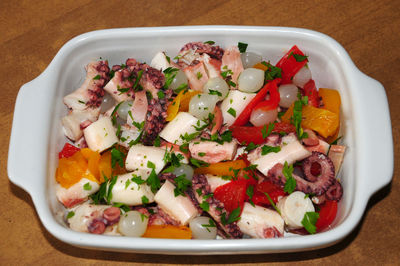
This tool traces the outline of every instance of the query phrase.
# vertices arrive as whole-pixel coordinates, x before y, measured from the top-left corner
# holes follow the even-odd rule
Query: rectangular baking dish
[[[214,26],[191,26],[185,27],[133,28],[94,31],[81,35],[71,40],[62,47],[45,71],[37,78],[21,87],[16,102],[9,149],[8,174],[11,181],[25,190],[30,194],[41,221],[47,230],[57,238],[72,245],[94,249],[147,253],[172,254],[215,254],[270,253],[308,250],[329,246],[341,240],[353,230],[360,220],[371,195],[391,181],[393,170],[393,148],[390,117],[385,90],[381,84],[358,70],[343,47],[331,38],[323,34],[305,29],[272,27]],[[344,196],[340,203],[338,214],[331,230],[319,234],[271,239],[212,240],[177,240],[118,237],[80,233],[68,229],[60,214],[64,209],[56,199],[54,188],[55,180],[54,176],[57,165],[57,155],[65,142],[60,119],[67,112],[61,98],[79,87],[85,76],[84,66],[92,60],[107,59],[110,65],[119,64],[131,56],[142,62],[149,62],[158,51],[165,51],[172,59],[187,42],[212,40],[224,48],[241,42],[248,43],[248,51],[253,51],[263,55],[263,59],[269,60],[274,64],[294,43],[309,56],[309,66],[318,87],[338,89],[342,98],[341,115],[341,133],[344,137],[342,142],[348,147],[341,172],[339,176],[344,188]],[[379,140],[379,145],[371,145],[375,140]]]

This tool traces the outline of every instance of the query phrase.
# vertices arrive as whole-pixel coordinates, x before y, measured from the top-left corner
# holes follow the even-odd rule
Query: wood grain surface
[[[370,1],[366,0],[356,1],[343,0],[337,1],[291,1],[287,0],[255,1],[246,0],[238,1],[151,1],[135,1],[85,0],[77,1],[55,0],[50,1],[2,0],[0,4],[0,135],[0,236],[0,265],[28,265],[117,265],[125,263],[141,264],[229,264],[242,265],[270,263],[279,265],[293,263],[300,265],[318,264],[333,265],[357,265],[400,264],[400,199],[399,162],[400,92],[400,1]],[[128,27],[183,25],[201,25],[205,24],[281,26],[288,26],[312,29],[329,35],[342,44],[360,70],[383,84],[389,100],[395,146],[395,165],[392,183],[372,197],[361,222],[347,238],[334,246],[319,250],[297,253],[261,255],[183,256],[149,255],[95,251],[76,248],[57,240],[44,229],[37,215],[29,194],[9,182],[6,169],[9,140],[16,96],[21,85],[37,77],[46,67],[64,43],[79,34],[98,29]],[[371,140],[371,145],[379,145],[379,140]]]

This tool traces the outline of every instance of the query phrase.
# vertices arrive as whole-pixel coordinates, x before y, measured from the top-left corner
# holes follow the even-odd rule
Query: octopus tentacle
[[[335,182],[332,186],[330,186],[326,192],[326,197],[328,200],[332,200],[339,201],[341,198],[343,194],[343,189],[341,184],[336,179]]]
[[[227,213],[226,209],[224,207],[223,203],[213,197],[208,197],[206,200],[203,196],[211,194],[211,188],[204,174],[194,174],[192,181],[192,187],[193,191],[196,191],[195,196],[198,202],[206,201],[209,205],[209,209],[208,213],[216,222],[219,228],[221,228],[228,237],[235,238],[242,238],[243,234],[240,229],[236,222],[224,225],[221,222],[221,216],[224,212]],[[224,237],[224,235],[220,235]],[[221,233],[221,231],[218,232]]]
[[[319,196],[325,193],[328,189],[335,181],[335,172],[333,164],[327,156],[322,153],[318,152],[313,152],[311,156],[307,157],[303,162],[304,178],[294,173],[292,175],[296,182],[296,189],[305,193],[311,193]],[[268,173],[268,178],[274,183],[280,186],[284,186],[286,179],[282,172],[283,168],[283,164],[277,163]],[[320,167],[320,173],[317,178],[312,173],[311,167],[312,163],[319,163]],[[307,178],[308,180],[304,179]]]
[[[184,54],[185,51],[192,50],[196,53],[200,54],[200,55],[204,53],[208,54],[210,57],[219,60],[221,60],[224,53],[224,50],[219,46],[214,46],[210,44],[206,43],[198,42],[192,42],[185,44],[181,49],[179,54]]]

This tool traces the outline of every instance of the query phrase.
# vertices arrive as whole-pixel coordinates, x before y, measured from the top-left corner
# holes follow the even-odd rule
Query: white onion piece
[[[312,78],[312,75],[310,69],[307,67],[305,66],[299,70],[293,78],[293,84],[294,84],[299,87],[303,88],[306,83]]]
[[[128,112],[131,108],[133,103],[133,101],[129,100],[131,101],[125,101],[121,103],[117,110],[118,117],[125,121],[127,120]]]
[[[262,61],[262,56],[253,52],[244,52],[246,53],[242,53],[241,56],[242,63],[244,68],[250,68],[254,66],[256,64]]]
[[[278,111],[277,109],[276,109],[265,111],[261,109],[254,109],[251,114],[250,121],[254,126],[261,126],[266,125],[273,122],[277,119]]]
[[[109,93],[105,92],[105,94],[102,100],[102,103],[100,107],[100,113],[104,113],[105,112],[111,108],[115,105],[115,101],[114,99]]]
[[[175,91],[180,86],[183,84],[188,84],[188,80],[185,74],[182,70],[178,70],[169,88],[170,88]]]
[[[197,118],[202,120],[208,117],[208,114],[213,112],[215,107],[218,100],[218,96],[214,95],[204,94],[198,94],[191,98],[189,105],[189,113],[191,114]]]
[[[173,174],[178,177],[178,176],[183,175],[185,175],[185,178],[191,181],[193,176],[194,172],[193,168],[190,165],[186,164],[181,164],[180,166],[174,169]]]
[[[145,232],[147,228],[148,220],[148,218],[144,215],[137,211],[129,211],[122,215],[121,216],[118,225],[118,230],[122,235],[134,237],[141,237]]]
[[[263,71],[259,69],[251,68],[247,68],[241,73],[238,79],[238,86],[240,91],[245,92],[255,92],[259,90],[262,86],[264,81],[264,71]]]
[[[223,100],[227,96],[229,91],[229,87],[228,84],[221,78],[218,77],[214,78],[210,78],[204,86],[203,88],[203,92],[207,94],[210,94],[210,90],[217,91],[221,93],[221,96],[217,95],[218,96],[218,100]]]
[[[287,108],[289,108],[293,102],[297,100],[298,89],[296,85],[292,84],[285,84],[280,86],[279,85],[278,91],[279,89],[280,97],[280,101],[279,105],[282,107]]]
[[[192,232],[192,237],[195,239],[215,239],[216,237],[217,230],[216,226],[211,226],[216,224],[212,222],[211,218],[203,216],[199,216],[190,221],[189,226]]]

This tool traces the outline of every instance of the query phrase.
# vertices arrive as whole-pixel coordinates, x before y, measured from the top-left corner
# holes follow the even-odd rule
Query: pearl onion
[[[148,218],[144,215],[137,211],[129,211],[122,215],[121,216],[118,225],[118,229],[121,234],[126,236],[137,237],[141,237],[145,232],[147,228],[148,220]]]
[[[239,90],[245,92],[255,92],[259,90],[263,85],[264,81],[264,71],[263,71],[259,69],[251,68],[246,68],[240,75],[238,81]]]
[[[215,227],[208,227],[208,226],[211,222],[210,223],[211,218],[202,216],[199,216],[190,221],[189,225],[192,232],[192,237],[195,239],[214,239],[216,238],[217,228]]]
[[[114,106],[115,102],[115,101],[112,96],[108,93],[105,93],[104,98],[103,96],[100,112],[103,113],[107,111]]]
[[[193,176],[194,172],[193,168],[190,165],[186,164],[181,164],[180,166],[174,169],[173,174],[176,176],[185,175],[185,178],[191,181]]]
[[[229,91],[229,87],[227,83],[221,78],[217,77],[213,78],[210,78],[204,86],[203,88],[203,92],[207,94],[209,94],[210,90],[212,90],[220,92],[223,95],[219,96],[218,95],[218,100],[222,100],[227,96]]]
[[[310,69],[307,67],[305,66],[299,70],[293,78],[293,84],[294,84],[299,87],[303,88],[306,83],[312,78],[312,75]]]
[[[279,105],[282,107],[287,108],[289,108],[293,102],[297,100],[298,89],[295,85],[291,84],[284,84],[286,85],[282,85],[278,88],[280,95],[280,101]]]
[[[170,88],[175,91],[180,85],[184,84],[188,84],[188,80],[186,76],[182,70],[178,70],[169,88]]]
[[[129,100],[131,101],[125,101],[121,103],[117,110],[117,113],[118,115],[121,119],[126,121],[127,120],[128,112],[131,108],[132,107],[133,101]]]
[[[244,68],[250,68],[256,64],[262,61],[262,56],[253,52],[244,52],[246,53],[242,53],[241,56],[242,63]]]
[[[198,94],[191,98],[191,99],[189,103],[189,113],[199,119],[204,119],[208,117],[208,114],[213,112],[215,107],[218,100],[218,98],[216,95],[202,94]]]
[[[250,122],[255,126],[261,126],[266,125],[273,122],[277,119],[278,112],[277,109],[276,109],[265,111],[261,109],[256,109],[252,111],[250,118]]]

